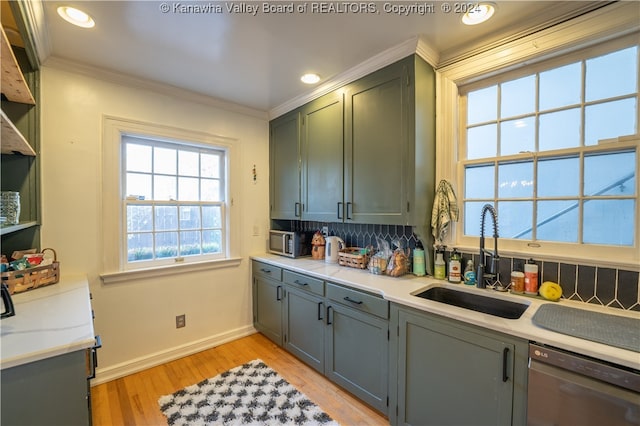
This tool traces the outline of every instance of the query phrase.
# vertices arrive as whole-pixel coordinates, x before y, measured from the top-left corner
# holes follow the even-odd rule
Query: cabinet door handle
[[[508,375],[508,367],[507,369],[508,363],[508,358],[509,348],[504,348],[503,351],[503,361],[502,376],[502,380],[503,382],[507,382],[509,378]]]
[[[337,217],[338,219],[342,219],[341,212],[343,203],[342,202],[338,202],[337,205]]]
[[[345,301],[358,305],[360,305],[364,302],[360,301],[357,301],[352,299],[348,296],[347,296],[343,298]]]
[[[302,282],[296,279],[294,282],[294,283],[299,285],[302,286],[306,286],[309,284],[306,282]]]
[[[294,208],[294,213],[295,217],[300,217],[301,215],[301,203],[297,202],[296,201]]]
[[[346,219],[350,220],[354,219],[351,216],[351,214],[353,203],[351,202],[347,202],[346,205]]]
[[[98,334],[95,337],[95,344],[89,349],[91,358],[91,365],[90,374],[87,379],[94,379],[96,374],[96,369],[98,365],[97,354],[97,349],[102,348],[101,338]]]
[[[327,319],[326,324],[329,325],[333,324],[332,320],[331,319],[331,313],[333,310],[332,306],[328,306],[326,310],[326,317]]]
[[[323,302],[319,302],[318,304],[317,319],[319,320],[323,320],[324,318],[322,316],[323,306]]]
[[[282,299],[282,286],[278,285],[276,289],[276,299],[277,301],[281,301]]]

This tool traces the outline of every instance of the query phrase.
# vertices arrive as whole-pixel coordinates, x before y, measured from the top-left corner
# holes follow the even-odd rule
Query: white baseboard
[[[205,350],[209,349],[234,340],[253,334],[257,332],[252,325],[242,327],[223,333],[158,352],[134,359],[102,369],[98,368],[96,371],[96,377],[91,380],[91,386],[95,386],[110,381],[168,362]]]

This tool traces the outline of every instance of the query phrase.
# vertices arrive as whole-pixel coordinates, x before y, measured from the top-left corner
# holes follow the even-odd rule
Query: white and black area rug
[[[258,359],[232,369],[215,377],[185,388],[171,395],[162,396],[158,402],[163,413],[167,418],[169,425],[256,425],[328,425],[337,426],[336,422],[303,394],[285,380],[263,362]]]

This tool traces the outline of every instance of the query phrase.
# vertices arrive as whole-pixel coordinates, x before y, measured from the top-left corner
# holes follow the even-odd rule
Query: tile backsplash
[[[572,300],[626,310],[640,311],[640,272],[606,267],[583,265],[559,261],[536,261],[539,267],[540,282],[547,281],[554,281],[561,284],[564,298]],[[330,235],[340,236],[348,246],[356,247],[377,246],[377,237],[392,243],[399,240],[404,248],[415,248],[419,239],[413,232],[411,226],[329,223],[302,221],[272,221],[272,225],[277,229],[303,231],[316,231],[327,225]],[[527,258],[500,257],[500,271],[522,270]],[[478,264],[478,254],[462,251],[463,265],[471,258]],[[445,256],[447,261],[449,253]]]

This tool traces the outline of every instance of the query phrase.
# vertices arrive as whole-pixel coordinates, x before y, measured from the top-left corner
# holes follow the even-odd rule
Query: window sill
[[[105,273],[99,274],[105,284],[119,283],[131,280],[161,277],[174,274],[180,274],[186,272],[191,272],[224,268],[235,267],[239,266],[242,260],[241,258],[231,258],[227,259],[171,265],[149,268]]]

